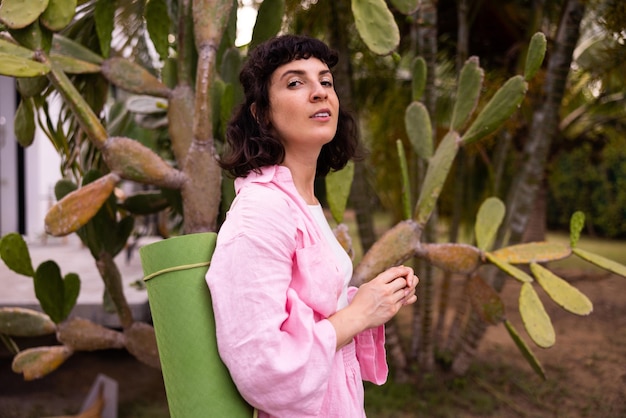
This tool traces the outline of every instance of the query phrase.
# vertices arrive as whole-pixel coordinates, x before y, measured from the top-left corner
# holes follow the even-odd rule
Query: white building
[[[18,232],[31,242],[45,239],[45,234],[43,221],[46,213],[50,206],[54,201],[54,185],[60,178],[60,159],[47,137],[40,132],[36,134],[35,140],[31,146],[25,149],[17,143],[14,132],[14,117],[19,98],[15,88],[14,78],[0,76],[0,236],[13,232]]]
[[[19,98],[13,78],[0,76],[0,237],[16,231],[27,241],[32,262],[35,269],[45,260],[54,260],[59,266],[63,275],[72,272],[78,274],[81,280],[81,288],[77,303],[71,314],[108,326],[119,327],[119,321],[116,315],[105,311],[102,306],[104,285],[93,258],[88,249],[81,244],[75,233],[67,237],[55,238],[45,234],[44,217],[55,200],[53,187],[61,177],[59,156],[44,133],[38,132],[32,145],[25,149],[17,143],[14,132],[14,117]],[[12,271],[0,259],[0,306],[17,306],[40,310],[40,306],[35,294],[33,282]],[[123,252],[115,259],[122,275],[126,295],[135,319],[146,320],[150,318],[146,292],[131,285],[143,275],[138,255],[127,261]]]

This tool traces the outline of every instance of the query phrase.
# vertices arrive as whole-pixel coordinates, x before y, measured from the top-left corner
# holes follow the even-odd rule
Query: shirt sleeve
[[[296,247],[297,223],[292,210],[280,194],[268,192],[254,198],[239,196],[219,234],[218,241],[207,276],[207,282],[211,292],[216,323],[217,341],[220,354],[242,396],[252,405],[272,415],[281,416],[315,416],[322,406],[327,387],[336,346],[336,333],[329,321],[318,318],[314,311],[302,301],[291,287],[293,260]]]
[[[378,385],[382,385],[386,382],[388,374],[388,366],[386,358],[385,341],[385,333],[384,324],[364,331],[355,336],[355,345],[356,355],[359,362],[361,373],[363,379]],[[359,288],[353,287],[348,288],[348,300],[351,301]]]

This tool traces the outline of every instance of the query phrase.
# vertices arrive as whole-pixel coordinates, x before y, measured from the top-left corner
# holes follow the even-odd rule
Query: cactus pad
[[[379,55],[387,55],[393,52],[398,46],[400,39],[399,30],[393,15],[387,6],[384,0],[351,0],[351,6],[355,21],[357,30],[363,41],[371,51]]]
[[[520,76],[514,76],[507,81],[494,95],[491,99],[485,106],[469,128],[464,134],[462,138],[464,144],[470,144],[492,133],[502,125],[504,121],[510,117],[514,111],[518,108],[525,96],[527,89],[527,82]]]
[[[493,252],[492,255],[511,264],[527,264],[533,262],[541,262],[554,261],[566,258],[571,255],[571,250],[568,246],[559,243],[543,242],[533,242],[527,243],[519,244],[503,248]]]
[[[356,268],[353,276],[352,283],[357,286],[372,279],[378,274],[388,268],[400,263],[414,255],[419,243],[421,232],[419,225],[414,220],[407,220],[399,223],[382,235],[364,256],[362,260]]]
[[[6,25],[9,29],[19,29],[24,28],[37,20],[47,7],[49,2],[46,0],[3,0],[0,4],[0,21]]]
[[[451,124],[451,129],[457,131],[463,127],[476,108],[482,87],[484,75],[484,71],[480,68],[478,57],[470,57],[465,63],[460,72],[455,104],[454,106]]]
[[[390,0],[389,2],[401,13],[405,15],[410,15],[414,13],[419,7],[421,0]]]
[[[481,252],[474,247],[469,245],[456,243],[424,243],[419,246],[415,254],[436,266],[447,272],[462,274],[469,274],[475,271],[481,264]]]
[[[576,211],[572,216],[570,220],[570,245],[572,248],[576,247],[580,238],[581,232],[585,225],[585,214],[581,211]]]
[[[48,65],[44,64],[14,55],[10,55],[5,53],[0,52],[0,75],[12,77],[33,77],[45,75],[51,70]]]
[[[69,273],[62,279],[60,269],[56,262],[49,260],[40,264],[36,271],[34,279],[35,294],[43,310],[55,323],[59,323],[65,320],[75,305],[77,300],[80,289],[80,278],[74,273]]]
[[[22,236],[17,233],[9,233],[0,239],[0,256],[9,269],[19,274],[29,277],[33,277],[35,273],[28,248]]]
[[[508,274],[514,278],[524,283],[529,283],[533,281],[532,277],[522,270],[495,256],[490,253],[484,253],[487,260],[496,266],[501,270]]]
[[[493,244],[497,233],[505,214],[505,205],[501,200],[495,197],[492,197],[485,200],[481,205],[477,214],[476,223],[474,229],[478,248],[484,251],[489,250]]]
[[[59,31],[67,26],[72,20],[75,14],[77,4],[77,0],[49,0],[49,4],[41,16],[40,21],[44,26],[53,31]]]
[[[0,309],[0,334],[3,334],[18,337],[32,337],[48,335],[54,333],[56,329],[56,325],[46,314],[30,309],[15,307],[4,307]]]
[[[413,101],[407,108],[405,112],[405,128],[411,144],[418,156],[425,159],[432,157],[433,153],[433,148],[432,127],[430,118],[427,108],[420,102]]]
[[[531,80],[542,65],[545,55],[547,42],[544,33],[538,32],[533,35],[529,46],[525,64],[524,75],[525,80],[527,81]]]
[[[80,318],[73,318],[58,325],[57,338],[62,343],[76,351],[91,351],[107,349],[117,349],[124,348],[124,336],[121,332],[110,329],[94,323],[86,319]]]
[[[535,263],[531,263],[530,267],[536,280],[549,296],[559,305],[568,311],[578,315],[587,315],[591,313],[593,309],[593,305],[589,299],[577,289],[564,280],[540,265]]]
[[[7,40],[0,38],[0,53],[19,57],[32,60],[34,57],[34,52],[27,48],[25,48]]]
[[[579,257],[601,268],[626,278],[626,266],[604,257],[587,251],[579,248],[575,248],[571,251]]]
[[[336,223],[342,223],[354,175],[354,163],[351,161],[341,170],[329,173],[325,179],[327,193],[326,196],[332,216]]]
[[[57,236],[63,236],[76,231],[87,223],[98,211],[113,191],[115,186],[119,180],[119,176],[113,173],[110,173],[97,180],[68,194],[50,209],[45,218],[46,231],[52,235]]]
[[[68,346],[61,345],[51,346],[32,348],[21,351],[14,358],[12,364],[12,370],[17,373],[22,373],[25,380],[29,381],[43,377],[55,370],[74,353]]]
[[[99,65],[103,62],[103,58],[81,44],[57,33],[53,37],[52,41],[51,52],[60,55],[64,55],[73,57],[77,59]]]
[[[154,151],[135,140],[123,137],[111,137],[106,142],[102,150],[106,161],[110,169],[124,178],[142,183],[153,184],[162,187],[175,188],[180,187],[183,179],[183,174],[169,165],[159,156]]]
[[[34,106],[31,99],[25,97],[20,103],[14,117],[14,132],[17,140],[20,145],[25,148],[31,146],[34,140],[36,127]]]
[[[424,225],[428,220],[435,206],[441,192],[450,169],[459,149],[459,137],[456,132],[450,131],[444,138],[438,147],[437,150],[429,163],[428,167],[414,214],[414,218],[419,224]]]
[[[473,275],[469,280],[467,284],[467,293],[473,308],[485,322],[495,325],[505,320],[505,310],[503,302],[497,292],[490,286],[478,275]]]
[[[70,56],[55,54],[54,53],[50,55],[50,60],[63,71],[68,74],[81,74],[98,73],[101,69],[99,65],[95,64],[75,58]]]
[[[157,342],[154,328],[150,325],[146,323],[136,321],[128,328],[124,329],[124,334],[127,350],[139,360],[145,364],[157,369],[161,368],[159,357],[157,350]]]
[[[548,348],[554,345],[555,341],[555,333],[550,318],[546,312],[542,303],[534,289],[530,283],[524,283],[521,288],[519,299],[519,309],[523,323],[530,337],[539,347]]]
[[[153,75],[141,66],[124,58],[115,57],[105,60],[102,64],[102,73],[107,79],[115,85],[129,92],[167,98],[170,94],[170,89],[166,86]]]
[[[546,380],[546,375],[544,370],[542,366],[539,361],[519,335],[517,331],[511,323],[507,320],[504,320],[505,326],[507,331],[520,351],[536,373],[544,380]]]

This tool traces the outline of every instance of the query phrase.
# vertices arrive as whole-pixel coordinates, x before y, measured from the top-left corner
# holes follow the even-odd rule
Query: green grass
[[[457,418],[464,411],[483,416],[488,416],[498,409],[498,401],[494,396],[477,384],[475,379],[478,375],[475,371],[471,371],[466,377],[448,380],[444,380],[431,375],[423,377],[423,381],[419,386],[414,384],[399,384],[391,381],[380,387],[367,383],[365,384],[366,391],[365,404],[368,417],[375,418],[425,417],[434,418]]]
[[[495,417],[546,417],[559,416],[558,405],[554,405],[552,399],[562,399],[568,396],[559,382],[563,378],[558,369],[550,370],[554,378],[542,383],[535,374],[527,370],[522,370],[508,364],[498,363],[481,363],[473,365],[464,377],[445,377],[425,376],[420,384],[397,384],[391,380],[381,387],[366,383],[365,388],[366,392],[365,401],[366,411],[369,418],[426,418]]]

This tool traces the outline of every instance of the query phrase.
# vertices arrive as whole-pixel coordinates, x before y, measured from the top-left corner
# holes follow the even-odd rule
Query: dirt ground
[[[508,399],[513,401],[508,410],[510,414],[500,416],[557,417],[580,418],[586,417],[609,418],[626,417],[626,278],[606,273],[584,274],[574,271],[562,271],[558,273],[586,295],[593,304],[593,312],[588,316],[582,317],[569,313],[554,303],[542,291],[538,291],[548,314],[552,320],[556,335],[556,345],[548,349],[539,349],[531,343],[525,332],[518,311],[507,308],[507,316],[533,351],[545,369],[548,378],[545,382],[538,378],[530,378],[525,382],[535,383],[535,389],[525,391],[537,394],[531,401],[525,396],[513,395]],[[503,326],[489,328],[479,348],[479,362],[510,364],[522,371],[530,373],[530,367],[518,352]],[[508,283],[502,294],[506,307],[516,307],[519,290],[517,283]],[[493,388],[495,393],[507,393],[511,388],[505,387]],[[487,381],[486,390],[490,390]]]
[[[542,350],[530,344],[549,376],[545,382],[536,377],[516,349],[503,326],[490,327],[479,348],[477,367],[486,364],[506,364],[506,373],[513,375],[502,379],[496,366],[477,383],[500,405],[495,411],[484,415],[459,411],[458,417],[526,417],[609,418],[626,417],[626,279],[606,274],[582,274],[574,272],[564,272],[563,276],[588,296],[594,305],[594,311],[590,316],[582,318],[566,312],[547,299],[542,298],[555,327],[557,343],[551,349]],[[112,351],[76,354],[54,373],[37,381],[27,382],[10,370],[11,357],[0,348],[0,418],[21,418],[58,416],[77,413],[98,373],[104,373],[119,383],[119,417],[167,417],[165,394],[160,372],[137,362],[124,351]],[[528,340],[515,307],[519,287],[513,282],[505,287],[502,296],[507,307],[507,315],[524,339]]]

